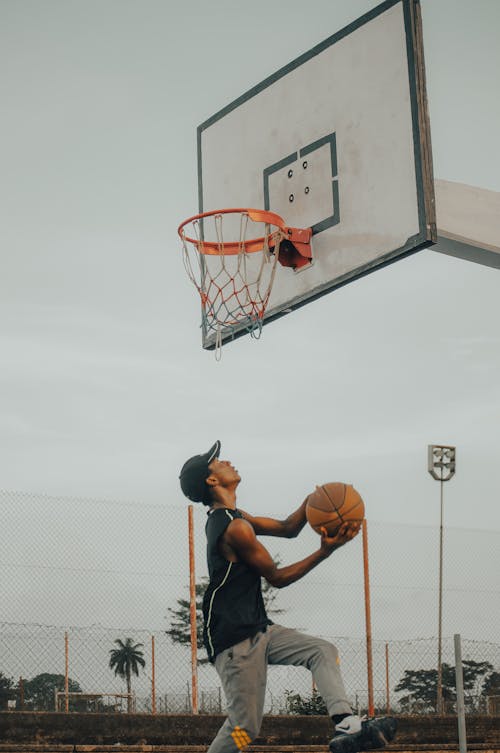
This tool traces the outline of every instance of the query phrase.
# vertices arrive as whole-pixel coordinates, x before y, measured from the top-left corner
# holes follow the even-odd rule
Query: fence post
[[[195,558],[194,553],[194,533],[193,510],[193,506],[191,503],[188,508],[189,557],[190,585],[190,616],[191,638],[191,675],[192,697],[192,714],[198,714],[198,687],[197,664],[197,627],[196,604]]]
[[[386,712],[389,716],[391,710],[390,705],[390,696],[389,673],[389,646],[386,641],[385,648],[385,652],[386,674]]]
[[[20,710],[23,711],[24,709],[24,681],[22,675],[19,679],[19,696]]]
[[[151,637],[151,655],[152,669],[151,686],[152,708],[152,714],[156,714],[156,695],[155,672],[155,638],[153,634]]]
[[[368,698],[368,717],[374,716],[373,677],[372,631],[371,626],[370,592],[369,577],[368,539],[367,528],[367,522],[364,518],[362,525],[363,558],[364,572],[365,613],[366,629],[367,670]]]
[[[457,702],[458,730],[460,753],[467,753],[465,711],[464,696],[463,673],[461,649],[461,638],[459,634],[454,634],[455,661],[455,667]]]
[[[65,697],[65,712],[68,713],[69,711],[69,656],[69,643],[68,634],[66,630],[65,635],[65,683],[64,687]]]

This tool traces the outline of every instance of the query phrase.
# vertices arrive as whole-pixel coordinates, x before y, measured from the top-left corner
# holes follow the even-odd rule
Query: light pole
[[[434,479],[440,481],[440,529],[439,552],[439,586],[438,627],[438,655],[437,678],[437,688],[436,709],[439,714],[443,714],[442,683],[442,607],[443,573],[443,483],[450,480],[455,475],[455,470],[456,448],[452,446],[436,445],[428,445],[428,471]]]

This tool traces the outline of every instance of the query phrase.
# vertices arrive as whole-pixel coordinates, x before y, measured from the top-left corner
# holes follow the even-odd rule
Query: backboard
[[[265,324],[365,274],[433,243],[436,235],[430,137],[427,108],[419,0],[389,0],[297,58],[205,121],[198,129],[199,212],[228,207],[264,208],[282,216],[289,227],[312,227],[313,263],[299,272],[283,267],[278,268],[264,320]],[[212,333],[203,332],[203,347],[213,348],[216,343]],[[221,333],[223,342],[245,332],[235,330]]]

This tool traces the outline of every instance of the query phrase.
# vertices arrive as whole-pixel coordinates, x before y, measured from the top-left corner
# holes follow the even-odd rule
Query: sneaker
[[[357,716],[352,715],[343,719],[335,728],[335,733],[329,745],[330,753],[357,753],[361,751],[384,748],[394,737],[396,732],[397,722],[393,717],[385,717],[369,720],[362,720]]]
[[[335,731],[334,736],[330,742],[329,749],[332,753],[357,753],[362,750],[362,744],[364,739],[363,728],[365,722],[356,715],[349,715],[339,723],[335,725]]]
[[[388,745],[395,737],[397,728],[397,722],[395,718],[391,717],[379,717],[381,718],[371,720],[367,722],[367,733],[368,737],[366,749],[371,749],[382,748]]]
[[[335,725],[335,736],[340,735],[346,735],[355,734],[361,731],[362,720],[359,716],[355,715],[350,715],[341,720],[342,721]]]

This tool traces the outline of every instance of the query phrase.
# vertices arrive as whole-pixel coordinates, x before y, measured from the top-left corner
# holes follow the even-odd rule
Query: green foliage
[[[491,671],[484,679],[481,691],[484,696],[493,696],[500,695],[500,672],[495,671]]]
[[[12,678],[8,678],[0,671],[0,710],[6,710],[8,707],[8,701],[15,697],[14,683]]]
[[[110,656],[109,667],[114,670],[115,675],[122,677],[124,679],[130,678],[131,674],[139,675],[139,666],[145,668],[145,661],[143,657],[143,653],[140,649],[144,645],[140,643],[134,645],[131,638],[126,638],[125,642],[119,639],[114,640],[119,648],[110,650]]]
[[[402,696],[400,702],[402,709],[410,712],[415,710],[424,711],[435,711],[437,700],[437,669],[421,670],[406,670],[403,677],[395,688],[396,692],[408,691],[408,695]],[[494,667],[488,662],[478,662],[471,660],[464,660],[462,664],[465,704],[471,710],[477,710],[480,695],[484,693],[485,675],[490,676]],[[443,662],[442,667],[442,694],[445,711],[452,711],[456,702],[456,688],[455,667]],[[481,689],[481,681],[483,681],[483,685]]]
[[[296,715],[327,715],[327,710],[322,697],[315,689],[310,697],[303,697],[298,693],[293,693],[287,690],[285,692],[285,699],[286,709],[284,713]]]
[[[463,660],[462,665],[465,702],[466,711],[473,713],[480,711],[484,708],[485,698],[483,694],[483,688],[485,679],[493,670],[492,664],[488,662],[478,662],[471,660]]]
[[[462,660],[464,691],[470,691],[474,693],[480,693],[481,682],[486,674],[493,670],[493,666],[488,662],[478,662],[471,660]]]
[[[437,669],[421,670],[406,670],[403,677],[395,688],[395,692],[408,691],[408,695],[401,697],[400,702],[402,709],[410,712],[416,708],[420,711],[435,711],[437,699]],[[444,662],[442,668],[442,696],[445,707],[454,703],[456,697],[454,688],[455,682],[454,669]]]
[[[170,625],[165,632],[174,642],[189,646],[191,642],[190,619],[190,601],[185,599],[177,599],[177,608],[168,608]],[[204,650],[203,635],[203,620],[202,605],[205,592],[209,584],[209,580],[205,577],[195,587],[195,594],[197,629],[197,646],[198,650]],[[274,607],[278,589],[270,585],[267,581],[262,580],[262,593],[267,615],[280,615],[285,610]],[[205,657],[198,657],[198,664],[207,664],[209,660]],[[278,559],[275,564],[280,564]]]
[[[132,673],[139,676],[139,667],[145,668],[145,661],[143,657],[143,653],[140,649],[144,646],[140,643],[134,644],[131,638],[126,638],[125,642],[119,639],[114,641],[118,648],[110,650],[109,668],[114,669],[114,674],[126,680],[128,697],[127,702],[129,714],[132,710],[131,695],[132,691],[131,680]]]
[[[170,615],[170,625],[166,632],[174,642],[186,645],[191,645],[190,618],[190,601],[185,599],[177,599],[177,609],[171,608],[167,608]],[[208,585],[208,578],[203,578],[201,582],[195,585],[196,614],[197,620],[197,645],[198,649],[203,649],[203,621],[202,608],[203,598]],[[200,658],[198,663],[203,664],[209,661],[205,658]]]
[[[24,691],[25,707],[30,708],[36,711],[53,711],[55,708],[55,691],[65,691],[65,676],[61,674],[42,673],[29,680],[24,683]],[[77,682],[68,677],[68,692],[81,692],[81,687]]]

